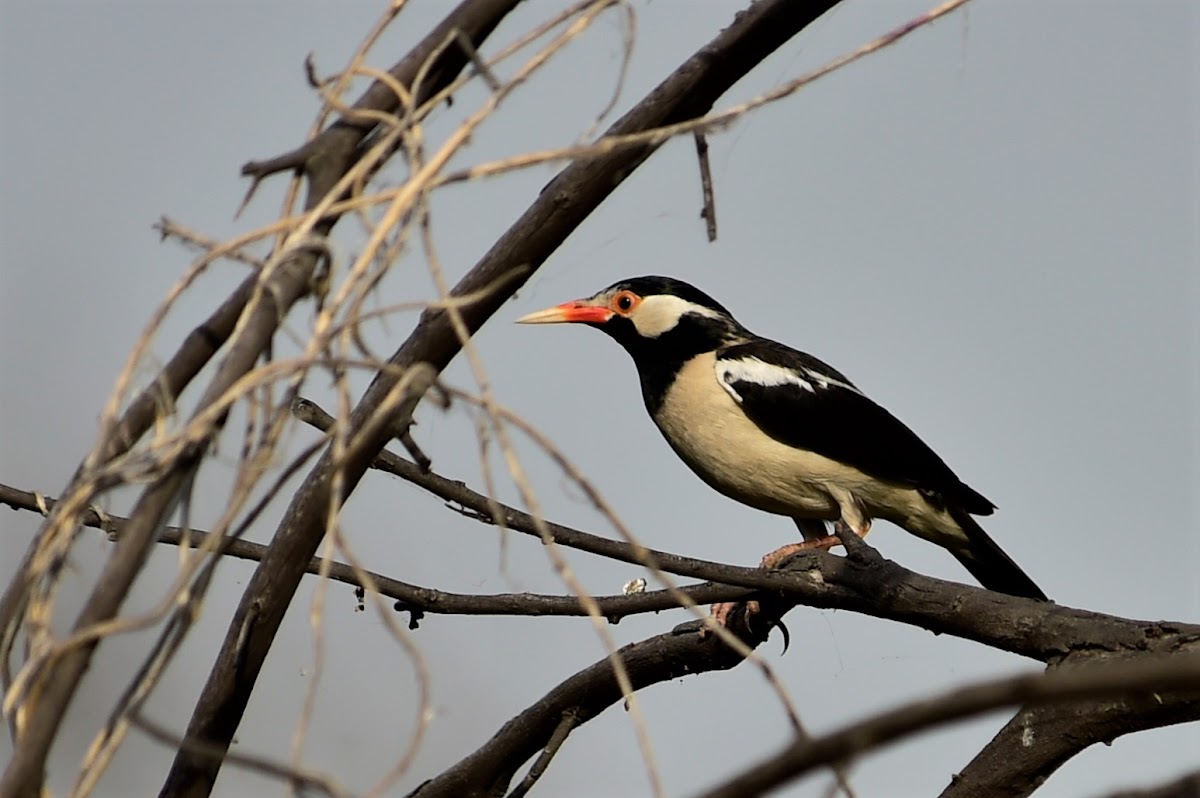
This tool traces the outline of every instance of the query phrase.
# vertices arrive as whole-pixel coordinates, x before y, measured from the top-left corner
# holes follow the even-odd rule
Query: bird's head
[[[668,277],[647,276],[622,280],[590,297],[575,300],[529,314],[516,321],[527,324],[578,323],[594,327],[608,334],[630,352],[639,368],[651,361],[683,361],[692,356],[744,338],[747,333],[723,306],[702,291],[684,282]]]

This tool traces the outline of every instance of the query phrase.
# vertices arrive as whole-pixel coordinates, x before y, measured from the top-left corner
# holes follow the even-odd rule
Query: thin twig
[[[471,167],[446,174],[434,186],[501,174],[550,161],[594,159],[622,150],[660,144],[677,136],[698,131],[707,132],[723,128],[751,111],[786,98],[808,85],[862,58],[884,49],[917,30],[956,10],[970,0],[947,0],[929,11],[859,47],[793,80],[780,85],[750,100],[716,113],[629,134],[607,135],[593,143],[524,154]]]
[[[705,220],[708,239],[710,243],[716,241],[717,231],[715,204],[710,164],[708,153],[708,144],[703,131],[695,131],[694,137],[699,165],[703,198],[703,206],[700,216]]]
[[[579,715],[573,707],[564,712],[561,720],[539,756],[520,783],[512,789],[507,798],[523,798],[543,774],[569,735],[579,723]]]
[[[191,229],[163,215],[152,228],[160,233],[162,240],[175,239],[188,246],[200,250],[205,253],[224,248],[220,242]],[[222,255],[225,259],[237,261],[256,268],[261,268],[265,265],[262,259],[249,254],[241,250],[225,250]]]

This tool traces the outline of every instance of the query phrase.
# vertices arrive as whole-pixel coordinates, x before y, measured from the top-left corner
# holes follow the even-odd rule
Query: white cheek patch
[[[765,387],[771,387],[792,384],[813,393],[817,392],[812,383],[804,379],[797,373],[789,369],[767,363],[757,358],[750,357],[733,360],[718,360],[715,366],[716,377],[723,388],[739,405],[743,400],[732,385],[739,382],[749,382]]]
[[[720,314],[714,310],[671,295],[646,296],[630,317],[640,336],[648,338],[656,338],[676,327],[684,314],[690,314],[713,318],[720,318]]]

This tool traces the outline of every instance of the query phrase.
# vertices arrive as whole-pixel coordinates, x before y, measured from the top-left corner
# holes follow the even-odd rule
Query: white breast
[[[771,438],[750,421],[718,381],[715,354],[709,353],[692,359],[679,372],[655,418],[656,423],[679,456],[708,484],[725,495],[762,510],[783,515],[833,520],[838,517],[838,505],[826,487],[831,482],[850,488],[866,479],[860,472],[820,456],[795,449]]]

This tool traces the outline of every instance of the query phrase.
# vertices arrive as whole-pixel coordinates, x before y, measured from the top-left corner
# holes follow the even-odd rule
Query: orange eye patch
[[[642,300],[638,295],[628,290],[623,290],[614,295],[610,303],[610,308],[616,313],[623,316],[628,316],[635,310]]]

